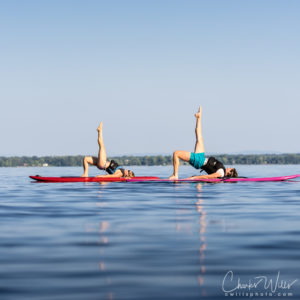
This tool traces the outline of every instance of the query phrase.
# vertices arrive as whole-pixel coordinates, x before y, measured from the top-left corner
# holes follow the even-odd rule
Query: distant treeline
[[[19,157],[0,157],[0,167],[9,167],[32,166],[81,166],[83,157],[79,155],[77,156],[47,156],[39,157],[35,156],[29,157],[25,156]],[[213,155],[226,165],[245,164],[300,164],[300,153],[295,154],[274,154],[252,155]],[[172,156],[163,156],[160,155],[156,156],[128,156],[110,157],[117,161],[120,165],[127,166],[144,166],[167,165],[172,164]]]

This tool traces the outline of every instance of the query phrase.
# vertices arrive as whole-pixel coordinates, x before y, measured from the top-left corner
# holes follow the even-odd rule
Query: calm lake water
[[[49,299],[126,299],[130,300],[179,299],[248,299],[251,292],[256,299],[300,299],[300,179],[287,182],[252,183],[129,183],[37,183],[30,180],[28,175],[61,176],[76,176],[81,174],[81,168],[0,168],[0,299],[22,300]],[[300,174],[300,166],[295,165],[277,166],[237,166],[242,176],[261,177]],[[132,167],[137,175],[156,175],[167,177],[171,172],[171,166],[165,167]],[[181,177],[198,173],[189,166],[180,167]],[[96,169],[91,169],[91,175],[98,174]]]

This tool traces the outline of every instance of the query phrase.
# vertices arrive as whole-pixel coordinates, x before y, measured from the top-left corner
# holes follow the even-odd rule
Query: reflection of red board
[[[217,179],[219,178],[213,179],[184,179],[174,180],[164,179],[157,177],[153,177],[149,176],[129,178],[128,179],[124,178],[100,177],[43,177],[38,175],[29,177],[33,179],[42,182],[214,182],[263,182],[282,181],[296,178],[300,176],[300,174],[296,175],[293,175],[277,177],[252,178],[231,178]]]
[[[107,177],[44,177],[37,175],[35,176],[28,176],[31,178],[38,181],[43,182],[124,182],[128,181],[128,179],[121,177],[117,178]],[[134,177],[138,180],[143,180],[143,181],[159,179],[159,177],[147,176],[143,177]]]

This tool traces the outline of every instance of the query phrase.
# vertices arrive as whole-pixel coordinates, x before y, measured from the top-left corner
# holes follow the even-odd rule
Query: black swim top
[[[112,160],[111,160],[109,165],[105,170],[106,172],[110,174],[114,174],[117,169],[119,166],[119,165],[116,161]]]
[[[216,172],[220,169],[223,169],[224,171],[224,177],[226,173],[226,169],[224,165],[214,157],[209,157],[208,162],[203,166],[200,168],[208,173],[206,174],[212,174]]]
[[[120,167],[118,163],[116,161],[112,160],[111,160],[109,165],[105,170],[106,172],[110,174],[114,174],[117,170],[120,170],[122,172],[122,176],[125,177],[125,169]]]

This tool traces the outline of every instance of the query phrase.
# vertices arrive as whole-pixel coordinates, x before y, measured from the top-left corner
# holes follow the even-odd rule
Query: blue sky
[[[97,126],[100,121],[104,121],[104,137],[108,153],[112,155],[154,153],[169,154],[176,149],[193,151],[195,121],[193,115],[199,105],[203,105],[203,132],[206,151],[212,153],[275,152],[300,152],[299,130],[300,94],[299,90],[300,76],[300,1],[289,0],[215,1],[163,1],[1,1],[0,8],[1,53],[0,57],[1,101],[0,136],[1,142],[0,155],[40,155],[97,154]]]

